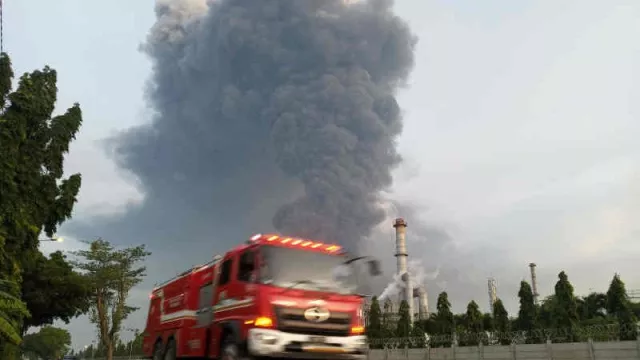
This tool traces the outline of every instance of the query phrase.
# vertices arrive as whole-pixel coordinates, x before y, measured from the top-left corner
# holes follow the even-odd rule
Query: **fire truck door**
[[[236,300],[235,315],[243,321],[254,315],[256,287],[255,281],[256,257],[255,249],[248,248],[239,257],[237,264],[237,271],[231,285],[229,287],[229,294]]]
[[[228,254],[227,255],[219,266],[219,274],[213,297],[214,301],[213,303],[214,321],[217,323],[226,321],[229,316],[229,311],[225,310],[231,305],[228,294],[233,266],[236,253]],[[211,340],[209,350],[209,357],[218,358],[219,344],[221,340],[222,330],[222,326],[214,326],[211,331]]]
[[[208,283],[200,288],[199,295],[199,304],[198,309],[196,313],[197,319],[197,327],[207,327],[212,323],[213,319],[213,313],[212,304],[214,291],[213,290],[213,283]]]

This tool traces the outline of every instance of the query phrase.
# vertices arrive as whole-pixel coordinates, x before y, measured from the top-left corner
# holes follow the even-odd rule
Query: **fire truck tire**
[[[154,346],[153,355],[153,356],[152,360],[163,360],[163,345],[161,340],[157,340]]]
[[[172,337],[167,344],[167,346],[164,355],[164,359],[162,360],[176,360],[176,343],[175,341]]]
[[[221,355],[220,360],[241,360],[240,349],[238,345],[234,340],[234,337],[230,335],[226,335],[221,347]]]

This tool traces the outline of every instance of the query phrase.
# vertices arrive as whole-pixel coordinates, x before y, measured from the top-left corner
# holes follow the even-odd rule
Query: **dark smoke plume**
[[[385,216],[378,206],[378,192],[391,184],[391,170],[401,161],[394,144],[402,128],[401,113],[394,95],[412,70],[415,39],[406,24],[392,13],[392,1],[378,0],[347,5],[341,0],[232,0],[204,2],[184,1],[159,1],[156,6],[157,20],[143,48],[153,61],[153,73],[147,99],[155,113],[151,123],[131,129],[114,140],[112,144],[119,165],[137,176],[146,201],[138,208],[132,208],[117,226],[122,236],[134,228],[151,229],[147,236],[166,238],[169,233],[181,242],[198,242],[190,234],[211,234],[215,242],[234,243],[271,225],[283,233],[340,242],[349,247],[367,235]]]

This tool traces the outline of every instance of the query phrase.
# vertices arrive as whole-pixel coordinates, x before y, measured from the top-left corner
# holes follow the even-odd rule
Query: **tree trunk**
[[[107,347],[107,355],[106,360],[113,360],[114,350],[114,346],[112,341],[110,341]]]

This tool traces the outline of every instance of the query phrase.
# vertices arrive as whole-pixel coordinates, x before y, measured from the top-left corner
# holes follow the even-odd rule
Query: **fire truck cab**
[[[364,357],[367,346],[364,330],[363,296],[357,293],[358,273],[351,265],[357,261],[368,257],[350,258],[336,245],[289,237],[257,234],[245,243],[221,256],[214,257],[210,263],[195,267],[158,286],[152,291],[143,346],[146,357],[156,360],[170,360],[196,358],[233,360],[250,357],[360,359]],[[379,275],[379,265],[376,260],[368,260],[369,274]]]

